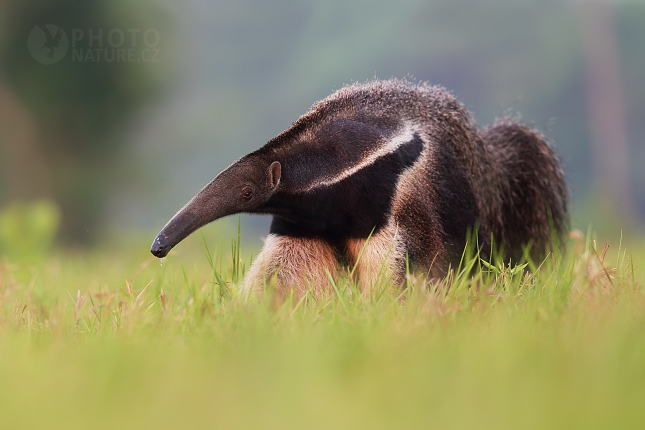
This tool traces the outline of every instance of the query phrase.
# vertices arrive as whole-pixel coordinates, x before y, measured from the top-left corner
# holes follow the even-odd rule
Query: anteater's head
[[[414,101],[406,101],[414,91],[397,81],[346,87],[317,103],[288,129],[257,150],[243,157],[221,173],[207,185],[171,219],[154,240],[151,251],[156,257],[163,257],[178,243],[200,227],[222,217],[240,212],[273,214],[297,230],[299,234],[365,236],[384,223],[400,175],[420,160],[424,145],[415,125],[401,116],[401,111],[407,106],[417,107]]]
[[[156,237],[151,248],[152,254],[160,258],[165,257],[173,247],[197,229],[215,220],[228,215],[243,212],[254,212],[260,207],[264,205],[278,189],[281,177],[281,164],[277,161],[271,161],[257,155],[251,154],[237,161],[218,175],[182,208],[166,225]]]

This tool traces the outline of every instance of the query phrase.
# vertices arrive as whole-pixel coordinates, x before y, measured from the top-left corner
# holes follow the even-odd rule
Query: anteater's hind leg
[[[326,271],[329,271],[333,278],[337,277],[338,269],[338,263],[336,251],[330,244],[320,239],[300,238],[271,234],[267,238],[263,250],[256,258],[249,270],[244,281],[244,291],[247,296],[251,294],[261,295],[265,287],[269,286],[275,276],[275,290],[276,298],[285,299],[292,289],[296,297],[302,297],[309,288],[316,295],[331,287]]]
[[[391,222],[376,232],[368,239],[349,239],[346,244],[347,250],[347,256],[351,266],[357,264],[356,273],[360,290],[367,295],[382,282],[398,283],[403,281],[405,273],[405,247],[401,239],[401,235],[394,223]]]

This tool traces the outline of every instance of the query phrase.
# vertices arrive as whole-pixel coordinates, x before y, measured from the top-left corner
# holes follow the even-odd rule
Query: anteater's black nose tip
[[[151,253],[155,256],[159,258],[163,258],[167,255],[171,248],[169,245],[162,243],[163,241],[160,237],[156,237],[151,247]]]

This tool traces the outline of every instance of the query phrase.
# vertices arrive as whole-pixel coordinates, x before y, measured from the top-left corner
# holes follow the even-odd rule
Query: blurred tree
[[[146,45],[143,35],[148,28],[154,30],[147,43],[157,43],[164,14],[148,5],[110,0],[81,1],[77,0],[11,0],[2,6],[3,19],[0,23],[0,142],[2,149],[5,187],[4,200],[24,200],[52,196],[62,208],[62,229],[65,240],[88,241],[94,236],[86,233],[92,230],[100,216],[106,191],[111,180],[110,165],[124,144],[120,132],[133,112],[160,87],[160,74],[153,69],[160,66],[158,62],[140,61]],[[68,51],[60,61],[50,65],[39,63],[27,47],[35,29],[54,24],[63,31]],[[119,59],[117,48],[132,50]]]
[[[617,217],[623,221],[629,220],[633,214],[632,195],[630,191],[629,173],[628,136],[626,118],[626,107],[622,84],[622,79],[615,21],[614,4],[586,1],[580,3],[578,7],[584,58],[587,95],[588,119],[590,124],[595,187],[604,211],[609,211],[606,215]]]

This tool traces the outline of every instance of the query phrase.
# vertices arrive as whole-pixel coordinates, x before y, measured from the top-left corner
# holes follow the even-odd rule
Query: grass
[[[0,429],[95,428],[99,429],[196,428],[326,429],[331,428],[509,428],[641,428],[645,427],[645,295],[638,277],[638,266],[625,249],[602,248],[588,237],[571,239],[566,255],[549,257],[535,272],[487,265],[472,274],[467,268],[438,282],[411,275],[404,290],[386,285],[366,299],[348,281],[338,280],[335,290],[325,297],[291,301],[277,308],[269,300],[246,302],[236,297],[237,282],[244,270],[238,234],[229,253],[203,246],[197,254],[185,251],[160,262],[145,256],[145,245],[135,252],[67,251],[30,264],[13,262],[5,257],[0,262]]]

